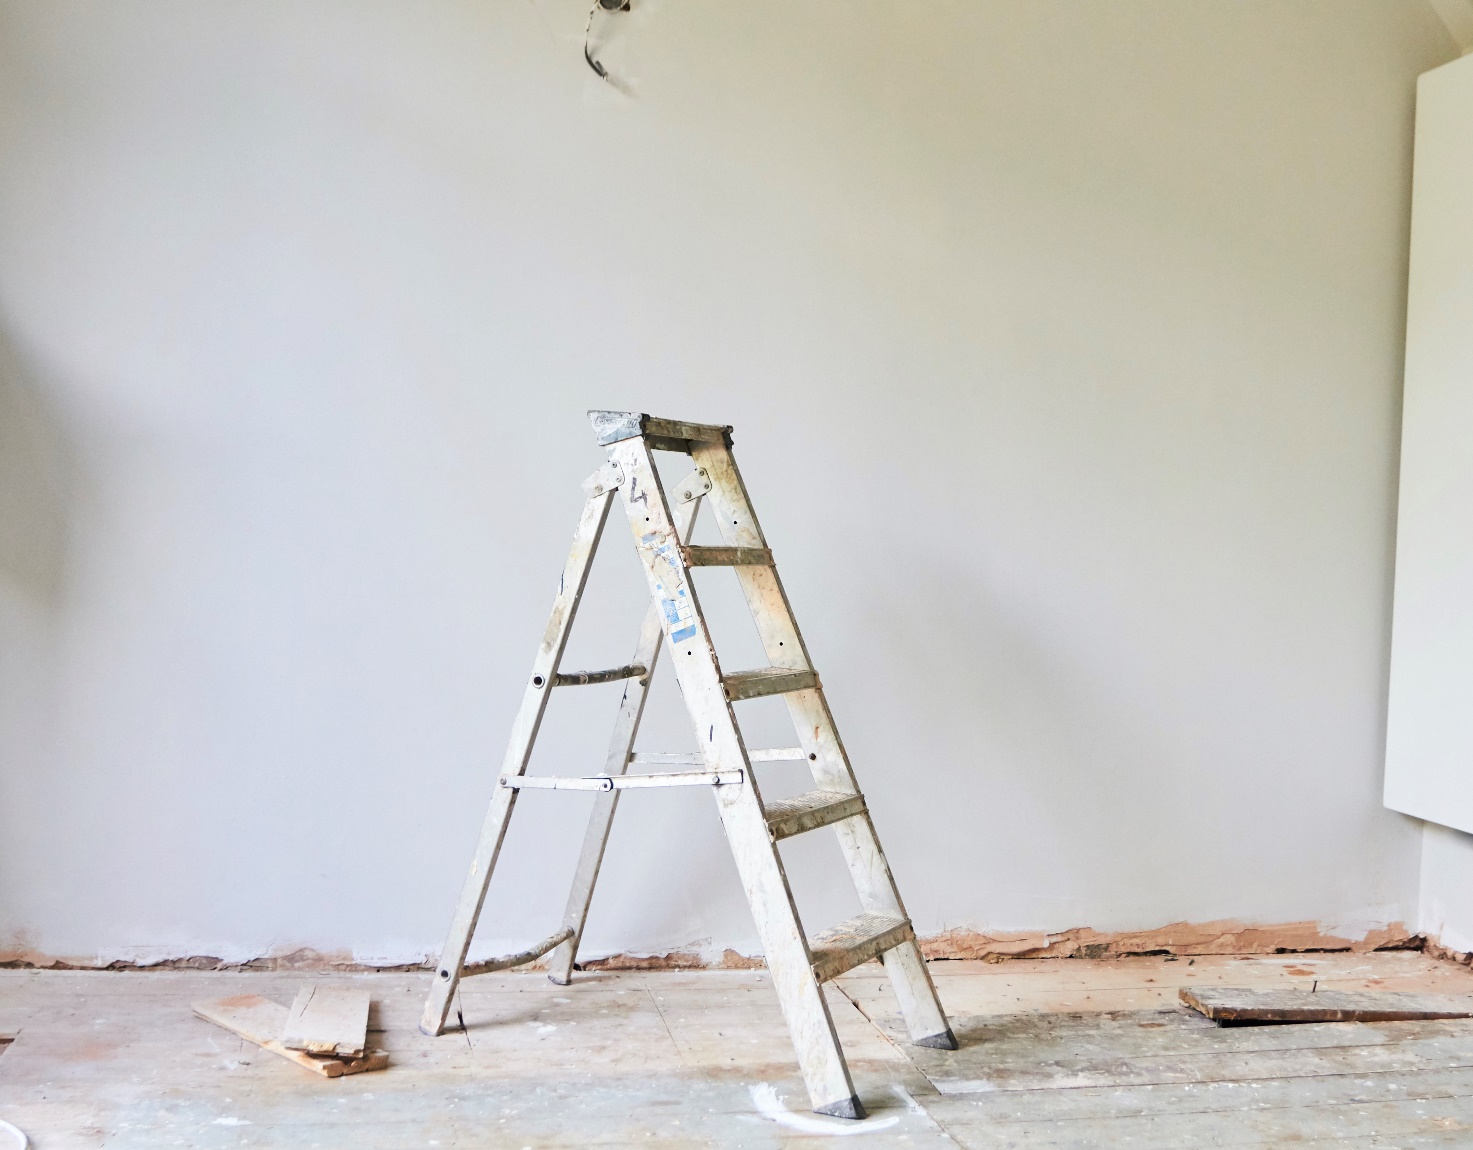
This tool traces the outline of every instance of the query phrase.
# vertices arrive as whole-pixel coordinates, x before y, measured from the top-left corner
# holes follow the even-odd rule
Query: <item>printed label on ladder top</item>
[[[681,577],[681,566],[673,544],[668,540],[657,542],[663,537],[658,532],[642,536],[642,542],[651,547],[654,558],[668,569],[668,574],[657,581],[656,588],[667,629],[672,643],[679,643],[693,637],[697,633],[694,608]]]

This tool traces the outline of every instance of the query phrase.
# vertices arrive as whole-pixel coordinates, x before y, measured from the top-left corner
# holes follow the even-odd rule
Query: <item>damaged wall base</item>
[[[1311,921],[1257,926],[1228,920],[1203,923],[1176,923],[1145,931],[1105,932],[1079,927],[1060,932],[992,933],[956,929],[919,939],[926,959],[1004,961],[1008,959],[1067,958],[1097,959],[1141,955],[1239,955],[1293,952],[1367,952],[1379,950],[1423,950],[1441,959],[1473,964],[1473,956],[1451,950],[1397,922],[1370,929],[1356,937],[1334,933]],[[434,955],[417,964],[375,964],[356,961],[352,955],[301,948],[236,964],[203,954],[147,963],[50,956],[26,950],[0,951],[0,967],[66,969],[168,969],[302,971],[410,971],[434,968]],[[653,955],[623,954],[585,961],[579,968],[590,970],[755,969],[764,965],[761,959],[728,949],[715,959],[693,949]]]

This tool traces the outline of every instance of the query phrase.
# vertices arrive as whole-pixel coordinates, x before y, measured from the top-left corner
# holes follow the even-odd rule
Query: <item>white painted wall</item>
[[[591,405],[734,423],[743,467],[919,928],[1125,929],[1186,919],[1318,920],[1350,931],[1416,913],[1419,830],[1379,805],[1413,78],[1456,50],[1421,0],[817,3],[645,1],[606,25],[600,54],[629,94],[605,86],[582,64],[580,3],[3,3],[0,9],[0,937],[10,949],[79,957],[248,956],[300,946],[397,961],[438,949],[581,496],[577,484],[601,459],[580,413]],[[588,941],[595,951],[755,945],[708,798],[672,793],[625,802]],[[578,802],[538,796],[522,805],[479,950],[542,934],[559,912],[581,829]],[[590,595],[610,616],[575,639],[575,664],[622,662],[637,626],[637,566],[613,553]],[[614,696],[588,693],[552,717],[570,720],[539,768],[582,766],[601,750]],[[843,879],[826,844],[801,841],[790,854],[814,925],[848,912]],[[646,747],[688,739],[666,683]]]
[[[1420,886],[1419,930],[1449,949],[1464,953],[1473,952],[1473,835],[1428,821],[1424,832]]]

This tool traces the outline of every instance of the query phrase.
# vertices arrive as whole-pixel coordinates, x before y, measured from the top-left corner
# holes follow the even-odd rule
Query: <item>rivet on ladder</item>
[[[544,677],[540,675],[535,675],[532,680],[534,687],[541,688],[544,684]]]

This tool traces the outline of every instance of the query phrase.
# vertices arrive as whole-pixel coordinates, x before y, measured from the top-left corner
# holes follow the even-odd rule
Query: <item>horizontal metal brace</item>
[[[516,789],[544,789],[555,790],[606,791],[664,787],[709,785],[713,786],[738,785],[744,783],[744,771],[737,770],[718,772],[676,772],[657,774],[582,777],[518,776],[500,779],[500,786]]]
[[[627,760],[630,765],[635,764],[669,766],[681,765],[696,766],[705,766],[704,756],[697,752],[670,753],[656,752],[633,752]]]
[[[564,928],[531,948],[515,954],[474,963],[467,963],[462,968],[462,976],[469,976],[497,971],[511,968],[531,962],[542,956],[573,936],[574,932],[571,928]],[[446,971],[441,971],[441,978],[449,977]]]
[[[698,752],[667,753],[663,752],[634,752],[627,761],[632,765],[654,765],[669,766],[680,765],[705,766],[705,758]],[[749,750],[748,755],[749,762],[794,761],[806,760],[810,757],[799,747]]]
[[[786,761],[805,760],[814,757],[805,753],[801,748],[795,747],[793,748],[781,748],[761,749],[749,751],[748,757],[751,762]]]
[[[645,676],[647,669],[643,664],[632,664],[603,671],[559,673],[555,676],[553,682],[554,686],[590,685]]]

